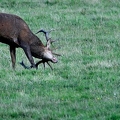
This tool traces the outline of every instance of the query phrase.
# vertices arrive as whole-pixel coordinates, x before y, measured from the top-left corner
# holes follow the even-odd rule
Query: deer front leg
[[[23,49],[27,57],[31,64],[31,68],[36,68],[36,66],[34,62],[34,60],[31,53],[30,48],[27,44],[26,46],[22,46]]]
[[[12,62],[12,66],[14,70],[15,68],[16,56],[16,51],[15,47],[10,46],[10,53]]]
[[[26,66],[23,61],[19,63],[26,69],[30,69],[31,67]]]

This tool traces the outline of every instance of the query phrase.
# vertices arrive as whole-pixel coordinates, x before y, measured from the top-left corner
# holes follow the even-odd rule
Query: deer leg
[[[26,69],[30,69],[31,67],[26,66],[23,61],[19,63]]]
[[[10,53],[12,62],[12,66],[14,70],[15,68],[16,56],[16,51],[15,47],[10,46]]]
[[[30,47],[26,45],[27,46],[24,46],[22,47],[27,57],[31,64],[31,68],[36,68],[36,66],[34,62],[34,60],[31,53],[30,48]]]

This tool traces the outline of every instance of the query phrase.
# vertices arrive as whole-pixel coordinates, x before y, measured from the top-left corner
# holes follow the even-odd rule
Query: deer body
[[[12,63],[12,67],[15,68],[16,56],[16,48],[20,47],[21,48],[23,49],[27,57],[30,62],[32,67],[36,67],[35,63],[34,62],[33,57],[41,59],[47,61],[57,62],[57,60],[53,55],[51,51],[52,50],[49,50],[47,46],[43,45],[43,44],[38,37],[34,34],[32,32],[29,28],[27,24],[26,24],[24,20],[19,17],[15,15],[3,13],[0,13],[0,42],[7,44],[10,46],[10,52]],[[50,55],[46,56],[47,53],[51,53],[50,59],[49,57],[49,56]]]

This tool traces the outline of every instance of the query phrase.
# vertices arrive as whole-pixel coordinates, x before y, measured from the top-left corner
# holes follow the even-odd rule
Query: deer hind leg
[[[15,47],[10,46],[10,53],[12,62],[12,66],[14,70],[15,68],[16,56],[16,51]]]

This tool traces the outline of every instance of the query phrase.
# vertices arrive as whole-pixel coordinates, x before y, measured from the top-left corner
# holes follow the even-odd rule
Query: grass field
[[[9,53],[9,48],[7,45],[0,43],[0,120],[120,120],[120,1],[118,0],[0,0],[0,11],[2,12],[14,14],[18,15],[26,21],[33,33],[35,33],[42,28],[46,30],[57,29],[50,34],[53,39],[59,39],[54,46],[61,48],[55,51],[63,56],[57,58],[60,60],[57,64],[52,64],[54,69],[52,72],[48,65],[44,71],[43,65],[39,65],[38,71],[34,69],[28,70],[24,69],[19,63],[23,60],[25,64],[30,65],[22,49],[17,49],[17,56],[16,69],[17,70],[13,71],[11,65],[11,61]],[[38,37],[41,38],[42,42],[45,43],[45,39],[43,34],[38,34]],[[36,58],[35,61],[39,61]]]

